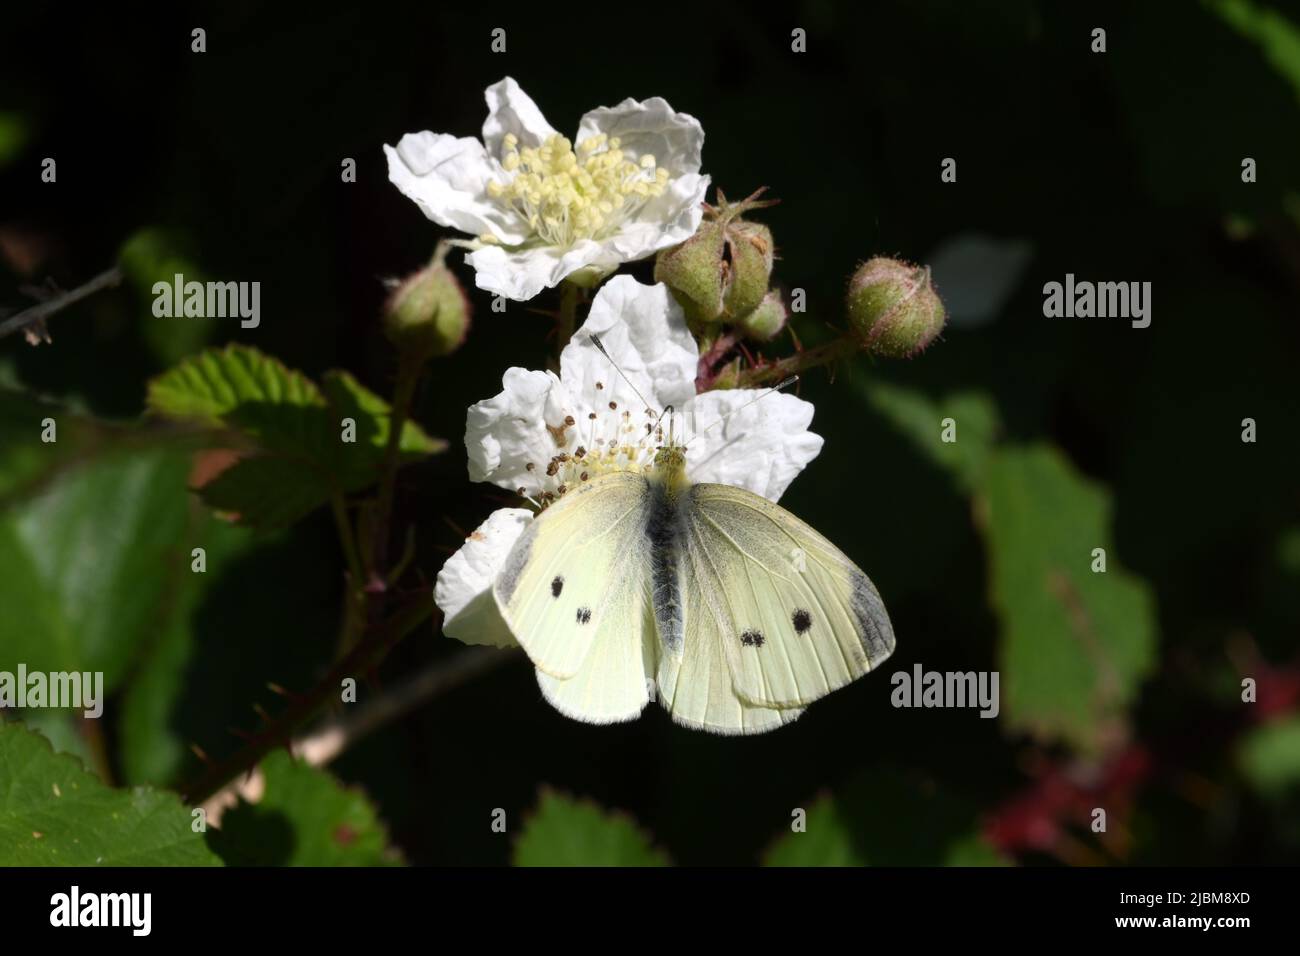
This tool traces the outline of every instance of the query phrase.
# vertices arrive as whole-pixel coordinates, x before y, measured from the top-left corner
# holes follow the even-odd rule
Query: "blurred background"
[[[380,395],[391,394],[396,364],[378,325],[385,279],[422,267],[442,233],[388,182],[381,146],[417,129],[478,136],[488,84],[510,74],[568,136],[588,108],[661,95],[705,126],[704,170],[732,197],[765,185],[782,204],[756,215],[775,232],[778,283],[808,294],[793,327],[806,345],[842,326],[844,282],[859,262],[878,253],[930,264],[951,318],[941,340],[910,362],[860,358],[800,382],[827,445],[782,503],[828,535],[875,580],[893,619],[899,647],[883,671],[834,694],[776,734],[731,740],[680,729],[656,706],[633,724],[596,728],[567,720],[543,702],[525,660],[514,659],[441,694],[349,749],[324,772],[272,761],[266,798],[209,841],[227,862],[494,864],[545,862],[1056,864],[1274,863],[1300,860],[1300,503],[1295,437],[1300,275],[1300,10],[1267,1],[1101,4],[900,2],[631,8],[590,19],[464,4],[314,6],[309,17],[239,2],[127,21],[115,10],[9,9],[0,61],[0,307],[30,306],[25,286],[74,287],[120,260],[128,279],[49,320],[52,346],[0,339],[0,669],[102,669],[110,699],[99,722],[52,710],[5,712],[79,758],[105,785],[174,788],[201,768],[191,743],[217,758],[235,751],[258,706],[284,708],[267,683],[303,690],[326,673],[338,636],[344,565],[327,508],[270,534],[220,521],[189,492],[202,455],[142,422],[147,380],[206,347],[242,341],[313,377],[340,367]],[[415,420],[450,447],[399,474],[395,528],[417,532],[409,588],[429,586],[445,558],[505,497],[467,480],[462,439],[466,406],[496,393],[507,366],[545,367],[550,323],[519,304],[498,315],[453,254],[476,310],[468,342],[431,368],[416,398]],[[262,324],[152,317],[150,285],[173,274],[261,282]],[[1152,282],[1152,323],[1043,317],[1042,285],[1078,279]],[[999,670],[1002,713],[892,708],[890,673]],[[363,697],[465,650],[427,627],[405,639],[361,693]],[[59,420],[57,444],[39,442],[41,419]],[[202,545],[208,572],[190,574],[190,549]],[[40,182],[42,158],[57,158],[57,183]],[[207,53],[191,53],[191,28],[207,30]],[[957,182],[940,183],[942,158],[957,159]],[[793,809],[807,810],[808,833],[790,834]],[[493,28],[506,29],[507,53],[489,52]],[[357,182],[340,182],[342,158],[356,158]],[[945,417],[957,421],[957,443],[938,441]],[[807,53],[791,53],[793,28],[807,30]],[[1094,807],[1107,810],[1106,833],[1092,832]],[[1106,53],[1091,52],[1095,27],[1106,29]],[[1094,548],[1106,549],[1106,573],[1092,573]],[[1242,183],[1244,158],[1256,160],[1257,182]]]

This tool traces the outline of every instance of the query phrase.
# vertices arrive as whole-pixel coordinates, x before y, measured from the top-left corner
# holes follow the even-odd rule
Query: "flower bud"
[[[922,351],[940,332],[945,322],[945,308],[930,284],[930,269],[878,256],[861,265],[850,280],[847,296],[847,309],[851,327],[866,350],[888,357],[910,357]]]
[[[756,308],[751,311],[739,322],[739,326],[747,337],[760,342],[770,341],[785,327],[788,315],[780,290],[772,290],[763,299]]]
[[[767,293],[774,261],[774,249],[771,231],[764,225],[737,220],[727,224],[725,235],[730,258],[730,267],[725,278],[724,308],[727,317],[734,321],[742,318],[759,306]]]
[[[398,349],[411,351],[426,359],[449,354],[462,344],[468,332],[471,308],[463,289],[454,275],[444,264],[447,249],[440,245],[429,265],[404,279],[390,295],[385,305],[383,317],[385,334]]]
[[[716,322],[722,316],[724,292],[724,235],[722,223],[705,219],[692,237],[680,245],[661,251],[656,259],[654,279],[668,286],[686,313],[688,320],[704,323]]]

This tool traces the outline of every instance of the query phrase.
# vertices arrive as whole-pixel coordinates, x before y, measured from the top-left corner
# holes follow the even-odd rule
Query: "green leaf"
[[[933,462],[951,474],[961,489],[969,493],[979,486],[1000,425],[995,404],[984,392],[957,392],[936,401],[920,391],[879,380],[860,382],[858,387],[869,406],[885,418]],[[956,440],[945,441],[945,432]]]
[[[256,804],[243,803],[223,814],[220,829],[212,832],[212,846],[229,865],[356,866],[392,865],[401,862],[395,851],[389,849],[387,833],[370,801],[358,790],[344,786],[326,772],[295,760],[282,751],[268,756],[259,767],[265,779],[265,793]]]
[[[666,855],[652,845],[649,839],[627,815],[607,812],[589,801],[580,801],[544,788],[537,808],[527,821],[514,849],[514,866],[619,866],[642,867],[671,865]]]
[[[1009,864],[975,832],[977,812],[972,805],[927,781],[917,780],[892,769],[869,774],[860,774],[831,794],[823,794],[807,807],[802,831],[794,830],[795,823],[772,844],[762,859],[765,866],[797,867],[900,866],[998,866]],[[901,820],[925,820],[924,829],[901,828],[891,822]]]
[[[196,616],[203,601],[228,565],[250,549],[256,540],[253,532],[196,509],[197,518],[185,545],[204,548],[206,571],[195,574],[188,565],[182,569],[159,615],[156,626],[135,670],[124,688],[117,725],[122,779],[135,783],[167,784],[175,781],[189,755],[189,738],[175,725],[183,694],[187,693],[186,677],[195,678],[191,662],[194,652]],[[184,551],[182,561],[193,561],[189,551]]]
[[[103,671],[105,692],[111,692],[125,675],[137,646],[150,632],[158,606],[171,585],[167,569],[179,571],[188,503],[186,490],[187,456],[173,452],[153,451],[106,458],[80,470],[66,474],[23,504],[0,514],[0,670],[13,671],[21,661],[31,671]]]
[[[238,461],[200,489],[199,493],[205,503],[216,510],[236,515],[242,523],[261,528],[274,528],[286,526],[303,517],[328,500],[332,490],[328,477],[323,473],[297,460],[269,455],[259,455]]]
[[[334,491],[355,492],[375,482],[382,468],[391,422],[391,406],[343,371],[327,372],[322,389],[295,371],[247,346],[232,345],[221,351],[210,350],[184,362],[149,383],[148,407],[158,414],[241,431],[258,442],[262,453],[235,464],[202,490],[203,498],[213,507],[239,515],[241,522],[260,527],[274,527],[293,522],[326,501]],[[429,436],[413,422],[405,423],[399,447],[399,461],[412,461],[446,449],[446,442]],[[343,442],[343,419],[355,423],[355,442]]]
[[[1046,740],[1060,740],[1086,750],[1096,749],[1112,738],[1155,660],[1156,644],[1154,601],[1145,582],[1120,568],[1110,537],[1111,501],[1108,491],[1078,474],[1058,450],[1045,446],[1000,448],[990,457],[984,501],[992,576],[992,600],[1003,624],[1000,653],[1002,711],[1009,725]],[[1092,571],[1094,548],[1106,549],[1105,573]]]
[[[172,287],[178,274],[186,281],[206,282],[207,278],[187,250],[188,243],[183,235],[158,227],[148,227],[131,234],[119,251],[118,262],[137,298],[138,320],[145,341],[160,364],[171,365],[203,347],[218,324],[229,320],[178,316],[162,317],[153,314],[154,286],[161,281]]]
[[[1252,728],[1241,738],[1238,748],[1238,761],[1244,775],[1255,789],[1266,796],[1275,798],[1300,789],[1300,717],[1292,716]]]
[[[192,814],[175,795],[146,788],[113,791],[83,769],[76,757],[55,753],[46,739],[18,724],[0,722],[0,866],[104,866],[167,865],[188,866],[219,865],[219,860],[207,849],[202,835],[192,831]]]
[[[1213,0],[1208,7],[1243,36],[1257,43],[1265,58],[1275,70],[1289,82],[1300,100],[1300,26],[1266,5],[1245,0]]]

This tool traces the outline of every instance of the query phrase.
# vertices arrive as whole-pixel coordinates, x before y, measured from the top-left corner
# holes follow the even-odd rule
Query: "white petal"
[[[564,250],[550,246],[534,246],[516,249],[487,246],[468,254],[465,259],[476,271],[475,282],[478,287],[515,301],[527,301],[545,289],[553,288],[565,278],[580,269],[593,265],[614,270],[621,261],[600,244],[590,240],[583,240]]]
[[[620,261],[635,261],[646,257],[662,249],[684,242],[695,233],[703,217],[703,203],[711,178],[705,175],[686,174],[671,181],[663,194],[652,199],[638,211],[635,217],[624,223],[607,242]]]
[[[597,396],[596,382],[605,384],[599,395],[601,401],[613,400],[639,416],[643,410],[626,383],[590,340],[590,334],[597,334],[609,355],[657,413],[670,404],[679,409],[694,396],[699,349],[687,326],[683,312],[664,284],[643,285],[629,275],[615,276],[599,288],[586,320],[561,353],[561,377],[570,396],[591,401]]]
[[[630,98],[613,107],[600,107],[585,114],[579,126],[577,143],[601,132],[621,140],[620,147],[634,161],[647,154],[653,155],[658,166],[666,168],[673,177],[700,172],[704,133],[699,121],[689,114],[675,112],[663,98],[655,97],[640,103]]]
[[[513,133],[518,139],[521,146],[538,146],[556,132],[550,125],[534,102],[511,77],[506,77],[486,89],[485,93],[489,114],[482,129],[483,141],[492,156],[500,159],[502,154],[502,141],[507,133]]]
[[[560,432],[568,415],[576,416],[576,410],[559,378],[552,373],[511,368],[503,376],[503,391],[491,399],[479,402],[468,409],[465,439],[469,462],[469,476],[472,481],[487,481],[512,491],[522,488],[533,497],[541,491],[546,469],[552,457],[572,445],[573,429],[567,430],[563,444],[558,444],[548,425]]]
[[[771,394],[754,401],[762,392],[751,389],[709,391],[696,397],[686,409],[686,430],[688,440],[699,434],[687,447],[687,474],[694,483],[711,482],[739,486],[776,502],[795,477],[821,450],[824,439],[808,430],[815,409],[811,403],[785,393]],[[728,413],[751,402],[747,407],[733,413],[722,424],[711,427]]]
[[[460,138],[426,131],[404,135],[396,148],[385,145],[390,180],[409,198],[415,201],[427,217],[443,226],[457,229],[475,236],[490,232],[505,243],[521,243],[528,234],[526,226],[514,213],[504,208],[487,196],[486,185],[495,168],[481,143],[471,138]]]
[[[487,519],[446,562],[436,578],[434,601],[444,614],[443,633],[467,644],[483,644],[501,647],[516,646],[516,641],[496,607],[490,589],[507,555],[533,516],[527,509],[506,508],[495,511]]]

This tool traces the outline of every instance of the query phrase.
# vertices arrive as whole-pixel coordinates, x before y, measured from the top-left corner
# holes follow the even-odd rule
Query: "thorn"
[[[192,743],[189,745],[192,752],[205,764],[211,766],[213,762],[203,749],[196,743]]]
[[[272,718],[260,704],[255,703],[251,706],[254,711],[263,722],[263,723],[268,725],[272,723]]]

